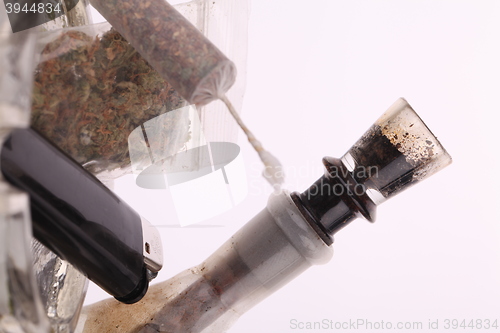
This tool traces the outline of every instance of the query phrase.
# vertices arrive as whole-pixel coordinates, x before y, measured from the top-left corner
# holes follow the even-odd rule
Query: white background
[[[500,216],[498,140],[500,79],[500,1],[441,1],[437,0],[399,1],[333,1],[252,0],[250,27],[247,89],[242,114],[247,124],[268,149],[278,156],[288,172],[288,189],[302,191],[322,174],[321,158],[326,155],[340,157],[398,97],[405,97],[453,157],[453,164],[424,182],[381,205],[374,225],[359,219],[337,234],[333,246],[336,253],[330,263],[312,268],[240,318],[230,332],[315,332],[295,329],[289,324],[293,318],[301,322],[328,320],[336,322],[364,319],[374,322],[423,322],[423,331],[442,332],[445,319],[497,319],[500,326]],[[177,225],[168,191],[143,190],[133,185],[133,177],[129,176],[117,182],[116,191],[152,222],[161,226],[166,262],[158,280],[164,280],[189,267],[199,264],[248,220],[265,206],[270,188],[259,176],[261,164],[241,134],[239,143],[247,167],[249,194],[243,202],[231,211],[196,226],[182,228]],[[106,297],[96,286],[90,286],[87,304]],[[440,330],[426,330],[429,319],[439,319]]]

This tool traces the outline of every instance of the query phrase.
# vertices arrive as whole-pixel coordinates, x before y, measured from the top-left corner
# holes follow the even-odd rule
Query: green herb
[[[170,82],[183,98],[192,104],[203,105],[222,96],[234,83],[236,75],[236,69],[234,64],[192,24],[173,7],[164,0],[92,0],[91,4],[107,19],[109,23],[131,43],[160,74],[163,78]]]
[[[166,112],[180,108],[187,103],[179,95],[119,33],[112,29],[100,37],[92,37],[80,31],[70,30],[63,33],[56,39],[47,45],[42,52],[42,61],[36,69],[31,120],[33,127],[81,164],[85,164],[89,171],[95,173],[116,168],[126,168],[130,165],[128,139],[129,134],[144,122]],[[174,127],[167,123],[164,131],[171,131]],[[186,134],[185,142],[189,139]]]

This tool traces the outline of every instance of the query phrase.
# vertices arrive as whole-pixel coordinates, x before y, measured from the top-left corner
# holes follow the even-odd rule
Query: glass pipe
[[[377,205],[440,170],[451,163],[451,158],[436,138],[404,99],[398,99],[352,147],[342,158],[324,158],[325,174],[303,193],[283,191],[270,197],[267,206],[200,265],[187,270],[169,280],[152,286],[142,301],[132,305],[125,305],[111,299],[102,301],[85,308],[79,324],[80,332],[140,332],[145,333],[168,332],[225,332],[239,316],[283,286],[312,265],[328,263],[333,254],[332,242],[334,234],[359,216],[373,222]]]

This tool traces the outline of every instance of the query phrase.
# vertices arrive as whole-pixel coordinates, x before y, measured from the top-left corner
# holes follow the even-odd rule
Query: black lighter
[[[120,301],[126,303],[135,303],[145,295],[150,281],[162,267],[162,245],[158,230],[154,227],[80,165],[34,130],[28,129],[15,129],[3,143],[0,164],[3,175],[8,182],[29,193],[34,235],[38,240],[58,255],[72,264],[103,289]]]

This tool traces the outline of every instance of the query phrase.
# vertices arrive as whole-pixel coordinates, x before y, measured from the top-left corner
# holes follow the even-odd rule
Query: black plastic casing
[[[121,302],[134,303],[140,300],[147,291],[149,281],[143,257],[143,239],[141,218],[134,210],[76,162],[32,129],[15,129],[3,143],[0,164],[3,175],[7,181],[29,194],[34,235],[38,240],[62,258],[68,261],[94,282]]]

